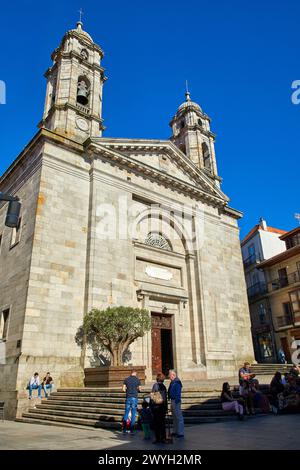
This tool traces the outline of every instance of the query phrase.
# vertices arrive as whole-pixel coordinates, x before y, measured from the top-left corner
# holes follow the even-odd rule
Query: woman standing
[[[164,384],[165,376],[162,374],[158,374],[156,379],[156,383],[152,386],[151,401],[151,406],[153,417],[153,426],[155,435],[155,439],[154,443],[161,443],[165,442],[166,438],[166,425],[167,401],[167,390]]]

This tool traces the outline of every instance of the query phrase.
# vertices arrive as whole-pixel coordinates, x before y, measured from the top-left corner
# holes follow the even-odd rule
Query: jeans
[[[185,435],[184,434],[184,421],[181,408],[181,402],[175,404],[175,400],[171,400],[171,406],[173,421],[173,432],[178,435],[181,436]]]
[[[138,398],[132,397],[128,398],[127,397],[125,404],[125,413],[123,419],[124,425],[126,430],[126,424],[129,417],[129,414],[131,410],[131,420],[130,427],[133,431],[136,418],[137,407],[138,403]]]
[[[31,399],[32,395],[32,390],[33,390],[37,389],[38,391],[38,398],[42,398],[41,395],[41,393],[42,385],[30,385],[29,383],[29,396]]]
[[[49,394],[47,393],[51,393],[53,385],[54,384],[45,384],[43,387],[44,393],[45,393],[45,397]]]

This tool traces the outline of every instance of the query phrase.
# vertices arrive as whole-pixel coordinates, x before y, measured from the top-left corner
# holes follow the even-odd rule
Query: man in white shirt
[[[38,391],[38,398],[42,398],[41,395],[42,386],[40,383],[39,373],[38,375],[37,371],[31,378],[28,386],[29,394],[29,399],[32,399],[32,390],[37,389]]]

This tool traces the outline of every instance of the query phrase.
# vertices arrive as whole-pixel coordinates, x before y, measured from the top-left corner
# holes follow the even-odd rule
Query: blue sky
[[[65,31],[74,27],[77,20],[80,6],[84,11],[84,28],[105,51],[103,65],[109,78],[105,85],[103,115],[107,129],[104,136],[167,139],[170,135],[169,121],[184,98],[185,79],[189,81],[191,95],[212,118],[212,129],[217,135],[216,149],[219,173],[223,178],[222,190],[231,198],[231,205],[245,213],[240,223],[242,237],[263,216],[271,226],[289,230],[298,224],[293,213],[300,212],[299,183],[299,144],[300,107],[291,103],[291,83],[300,78],[300,35],[299,30],[300,4],[299,0],[243,0],[189,0],[115,1],[83,0],[45,3],[19,0],[1,5],[1,58],[0,79],[5,81],[7,89],[7,105],[0,105],[1,150],[0,175],[5,170],[35,133],[42,115],[45,91],[44,73],[51,63],[50,54],[58,45]]]

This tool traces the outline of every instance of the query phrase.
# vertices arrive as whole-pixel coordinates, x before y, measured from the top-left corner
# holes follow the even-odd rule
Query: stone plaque
[[[147,266],[145,270],[145,273],[150,277],[159,279],[166,280],[170,281],[173,277],[173,276],[172,272],[171,272],[166,269],[153,266]]]

